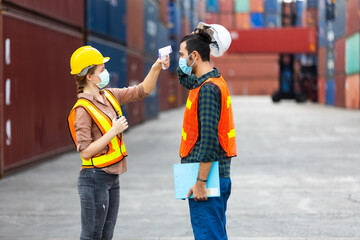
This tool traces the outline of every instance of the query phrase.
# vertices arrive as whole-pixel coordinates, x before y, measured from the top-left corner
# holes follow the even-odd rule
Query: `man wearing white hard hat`
[[[182,86],[190,90],[189,95],[185,109],[180,150],[181,163],[200,163],[199,171],[196,184],[191,187],[188,194],[192,228],[196,240],[222,240],[227,239],[226,226],[226,216],[227,202],[231,192],[230,166],[231,158],[236,156],[236,142],[233,115],[229,91],[225,81],[217,68],[213,68],[210,63],[210,54],[216,57],[221,57],[231,44],[231,35],[222,25],[199,23],[197,29],[191,34],[184,37],[181,42],[179,51],[180,57],[178,71],[179,81]],[[206,186],[212,164],[215,160],[219,162],[220,197],[208,197]]]

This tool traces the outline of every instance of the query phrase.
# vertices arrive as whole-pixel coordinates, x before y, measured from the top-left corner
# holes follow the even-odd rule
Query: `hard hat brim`
[[[105,63],[109,61],[110,59],[110,57],[104,57],[103,63]]]

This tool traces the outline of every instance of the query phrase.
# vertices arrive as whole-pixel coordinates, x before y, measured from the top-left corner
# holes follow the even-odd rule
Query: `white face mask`
[[[99,88],[100,89],[104,88],[107,84],[108,86],[108,84],[110,80],[110,76],[109,72],[105,69],[103,72],[98,75],[101,80],[101,82],[97,84],[96,84]]]

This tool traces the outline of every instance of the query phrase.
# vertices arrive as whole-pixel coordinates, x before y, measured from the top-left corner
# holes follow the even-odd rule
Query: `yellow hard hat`
[[[111,59],[108,57],[103,57],[103,55],[96,49],[90,46],[85,46],[78,48],[72,55],[70,60],[71,72],[72,75],[76,75],[76,74],[81,76],[86,74],[88,69],[87,68],[84,72],[82,71],[86,68],[108,62]]]

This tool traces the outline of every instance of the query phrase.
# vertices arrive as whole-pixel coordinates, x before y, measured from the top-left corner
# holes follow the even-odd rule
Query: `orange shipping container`
[[[221,13],[220,16],[220,25],[224,26],[225,28],[229,29],[229,30],[234,28],[233,14],[231,13]]]
[[[325,104],[325,78],[318,78],[318,102],[321,104]]]
[[[264,12],[264,0],[251,0],[250,3],[250,12],[262,12],[260,13]]]
[[[250,14],[246,13],[236,13],[235,16],[235,28],[240,30],[241,29],[249,29],[250,27]]]
[[[354,74],[346,77],[345,90],[345,100],[346,108],[357,109],[359,109],[359,95],[360,79],[360,75],[358,74]]]

